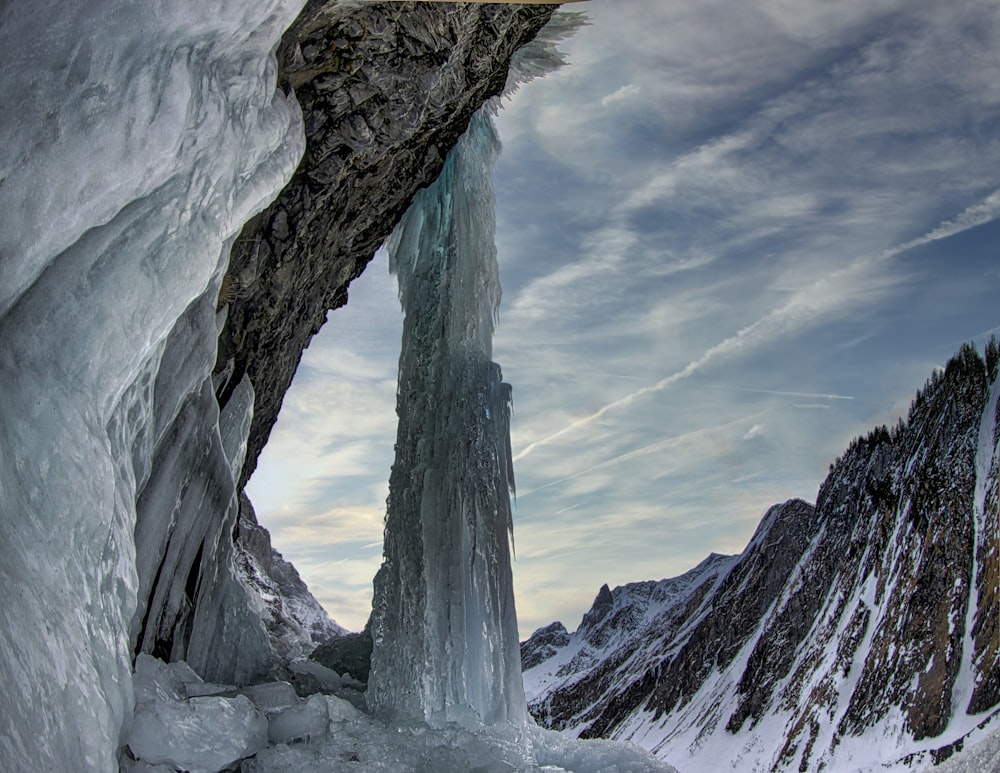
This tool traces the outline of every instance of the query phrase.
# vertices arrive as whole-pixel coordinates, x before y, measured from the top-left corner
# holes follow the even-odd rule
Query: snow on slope
[[[907,422],[891,430],[882,426],[852,444],[821,487],[815,508],[796,500],[771,509],[746,549],[707,590],[647,618],[641,600],[602,637],[611,644],[604,650],[587,644],[588,625],[562,640],[551,626],[524,644],[531,711],[542,724],[584,737],[608,737],[636,742],[687,772],[729,770],[907,770],[945,759],[965,742],[973,743],[997,722],[1000,690],[996,637],[1000,615],[997,604],[997,412],[1000,399],[996,366],[1000,353],[992,342],[984,359],[967,346],[918,393]],[[615,591],[623,601],[636,591],[648,585],[640,583]],[[589,616],[609,605],[604,588]],[[536,650],[550,654],[540,663]]]
[[[591,610],[585,614],[577,630],[572,634],[565,634],[565,628],[559,623],[539,629],[521,647],[525,694],[530,704],[543,694],[566,688],[586,678],[589,667],[607,659],[621,649],[635,648],[637,635],[652,625],[662,625],[662,621],[681,608],[705,583],[714,583],[724,576],[735,561],[735,557],[712,554],[695,568],[676,578],[627,584],[610,591],[607,585],[603,586]],[[564,634],[552,645],[554,625]]]

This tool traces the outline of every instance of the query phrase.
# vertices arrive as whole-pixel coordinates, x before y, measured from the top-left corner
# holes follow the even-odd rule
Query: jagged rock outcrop
[[[600,595],[578,630],[525,672],[531,711],[540,723],[585,737],[608,737],[639,742],[686,771],[731,764],[742,770],[868,769],[883,765],[900,769],[945,758],[971,733],[1000,717],[997,574],[1000,558],[997,512],[1000,388],[995,341],[983,357],[967,345],[919,391],[906,420],[893,428],[881,427],[854,441],[821,486],[815,507],[798,499],[770,508],[744,552],[735,558],[712,557],[684,577],[654,583],[634,583]],[[523,645],[523,652],[536,653],[548,629],[542,629]],[[671,599],[652,604],[650,595],[671,590]]]
[[[235,537],[235,564],[238,575],[245,586],[252,590],[261,603],[261,618],[268,633],[271,646],[279,656],[286,659],[308,656],[316,647],[348,633],[345,629],[333,621],[311,593],[294,566],[272,547],[269,532],[257,522],[252,505],[245,494],[241,494],[239,516]]]
[[[229,311],[220,338],[215,377],[220,404],[224,407],[244,374],[250,377],[256,396],[245,465],[239,481],[241,487],[252,473],[304,350],[331,310],[346,304],[348,284],[360,274],[408,206],[415,192],[437,178],[448,153],[466,129],[473,112],[504,87],[511,58],[547,21],[557,6],[426,3],[370,3],[346,6],[329,0],[310,1],[279,47],[279,82],[292,89],[303,110],[307,149],[295,176],[275,202],[249,223],[235,243],[219,300]]]
[[[186,400],[148,464],[153,473],[138,494],[136,534],[140,603],[130,630],[133,648],[168,660],[187,659],[206,679],[243,684],[272,673],[289,645],[287,625],[279,635],[259,624],[275,611],[259,610],[261,586],[245,552],[233,548],[233,534],[241,517],[237,496],[256,463],[305,347],[333,309],[346,303],[347,289],[400,218],[414,193],[437,177],[445,157],[483,102],[503,89],[512,53],[534,36],[555,10],[553,6],[403,3],[344,4],[319,0],[308,3],[279,46],[279,84],[293,91],[302,108],[307,147],[294,177],[272,205],[249,222],[234,244],[215,304],[193,304],[183,318],[176,351],[168,346],[163,373],[183,372],[215,360],[211,383]],[[250,428],[247,443],[238,449],[222,449],[215,422]]]
[[[558,621],[536,630],[528,640],[521,643],[520,649],[522,670],[526,671],[539,665],[553,656],[562,648],[570,643],[570,636],[566,628],[561,622]]]

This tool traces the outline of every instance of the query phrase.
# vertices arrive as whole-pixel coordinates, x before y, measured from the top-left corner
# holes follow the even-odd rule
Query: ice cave
[[[503,86],[510,58],[550,18],[552,7],[470,6],[451,14],[445,8],[274,0],[157,3],[154,8],[107,0],[71,6],[45,1],[0,9],[5,120],[0,128],[2,231],[0,467],[3,608],[0,661],[7,696],[0,704],[0,755],[7,770],[303,770],[594,769],[663,770],[651,757],[610,744],[573,744],[530,723],[521,687],[508,549],[512,477],[506,428],[510,395],[489,355],[497,291],[488,177],[497,148],[487,114],[471,115]],[[420,187],[441,178],[415,202],[395,238],[395,260],[408,321],[400,389],[401,445],[374,625],[375,656],[367,710],[356,682],[308,660],[264,622],[270,612],[249,585],[263,558],[233,544],[255,528],[241,513],[240,492],[256,410],[270,399],[265,363],[218,339],[248,312],[240,292],[281,266],[281,256],[233,248],[246,222],[257,223],[296,170],[323,113],[307,105],[319,93],[357,107],[361,87],[391,89],[406,79],[409,90],[366,124],[357,110],[339,130],[343,147],[314,149],[309,179],[370,179],[386,164],[376,189],[397,188],[375,217],[383,231],[350,233],[369,258]],[[395,24],[415,59],[428,48],[447,50],[423,84],[405,60],[378,82],[379,56],[398,58]],[[418,165],[403,186],[389,173],[381,145],[400,145],[399,158]],[[288,234],[288,215],[268,220],[270,234]],[[319,325],[304,318],[295,322],[306,342]],[[363,71],[350,93],[336,81]],[[298,225],[307,233],[312,213],[299,208]],[[437,507],[454,511],[435,532]],[[326,296],[318,301],[321,317],[336,303]],[[316,53],[324,34],[337,39]]]

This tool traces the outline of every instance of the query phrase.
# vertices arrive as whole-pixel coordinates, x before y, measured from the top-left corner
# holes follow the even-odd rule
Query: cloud
[[[990,257],[981,258],[973,282],[961,248],[1000,213],[997,125],[1000,109],[997,17],[986,4],[911,3],[906,0],[757,0],[747,3],[618,0],[588,8],[594,23],[568,43],[570,67],[522,88],[499,118],[506,149],[497,175],[499,244],[505,300],[494,351],[514,389],[514,444],[521,497],[515,516],[519,557],[515,570],[522,626],[579,618],[600,585],[682,573],[710,550],[738,552],[768,505],[794,495],[811,497],[831,458],[856,434],[905,407],[919,383],[965,331],[992,328]],[[329,603],[365,610],[375,567],[394,432],[394,381],[399,342],[398,301],[384,266],[362,279],[382,286],[381,296],[352,286],[351,302],[309,348],[269,449],[282,457],[252,485],[266,525],[278,521]],[[346,564],[336,545],[347,545],[372,563]],[[285,419],[297,426],[298,437],[281,439]],[[941,278],[957,276],[944,297]]]
[[[296,552],[305,552],[321,548],[352,544],[352,549],[371,549],[380,547],[385,509],[351,504],[331,508],[320,514],[307,515],[292,513],[285,517],[279,516],[273,519],[269,527],[275,544]]]
[[[765,428],[763,424],[756,423],[747,430],[747,431],[743,436],[743,441],[748,441],[761,435]]]
[[[917,247],[952,236],[990,221],[1000,215],[1000,190],[978,203],[969,207],[956,217],[945,221],[921,236],[885,250],[874,260],[857,259],[846,266],[822,276],[786,299],[784,303],[734,334],[709,348],[683,368],[659,380],[655,384],[638,389],[601,407],[597,410],[530,444],[513,456],[516,462],[534,451],[592,423],[611,411],[628,406],[638,399],[663,390],[693,375],[716,360],[739,355],[781,339],[789,334],[799,334],[805,326],[814,324],[826,317],[844,314],[849,308],[862,303],[872,304],[881,300],[898,285],[900,276],[875,272],[887,261]]]
[[[641,94],[641,88],[635,84],[627,84],[617,89],[617,90],[601,99],[601,105],[606,108],[617,103],[626,102]]]
[[[721,433],[727,433],[737,426],[752,420],[761,414],[757,413],[750,416],[745,416],[723,424],[699,429],[691,432],[664,438],[592,465],[559,479],[548,482],[535,488],[524,491],[519,495],[523,498],[539,490],[571,481],[611,466],[618,465],[636,458],[668,449],[675,449]],[[756,430],[762,429],[762,425],[754,424],[744,437],[745,440]],[[515,462],[520,457],[515,456]]]

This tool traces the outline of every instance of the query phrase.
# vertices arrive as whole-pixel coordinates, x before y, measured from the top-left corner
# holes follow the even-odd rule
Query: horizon
[[[915,391],[968,340],[981,346],[1000,326],[991,303],[1000,285],[991,246],[1000,230],[1000,173],[991,172],[1000,148],[986,130],[1000,118],[999,66],[990,55],[1000,37],[996,10],[974,3],[942,9],[930,3],[802,4],[793,9],[763,1],[741,8],[623,0],[613,7],[587,5],[589,24],[560,46],[571,62],[564,69],[520,88],[497,118],[505,148],[496,171],[497,239],[504,296],[493,354],[514,389],[512,436],[517,483],[514,574],[521,638],[558,619],[572,631],[601,586],[679,576],[712,553],[739,554],[768,507],[793,497],[813,501],[830,464],[853,438],[905,415]],[[353,285],[349,305],[337,311],[307,350],[248,491],[273,540],[337,623],[359,631],[370,608],[371,580],[381,560],[382,521],[395,433],[395,375],[402,321],[394,286],[381,253]]]

